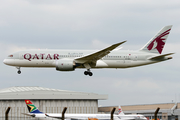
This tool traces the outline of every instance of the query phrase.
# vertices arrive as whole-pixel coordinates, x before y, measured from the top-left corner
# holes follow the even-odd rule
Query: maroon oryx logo
[[[172,29],[170,29],[166,31],[161,34],[152,41],[147,48],[150,52],[151,49],[157,49],[157,51],[161,54],[162,51],[165,44],[165,40],[164,42],[165,38],[161,38],[169,34],[169,31]]]

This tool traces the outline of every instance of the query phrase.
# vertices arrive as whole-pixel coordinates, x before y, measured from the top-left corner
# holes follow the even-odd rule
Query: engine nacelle
[[[61,59],[57,61],[56,62],[56,70],[59,71],[74,71],[76,66],[75,62],[71,59]]]

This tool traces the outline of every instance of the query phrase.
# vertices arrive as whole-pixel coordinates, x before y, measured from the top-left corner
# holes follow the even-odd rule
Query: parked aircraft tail
[[[140,50],[144,51],[149,52],[160,54],[161,54],[163,49],[165,45],[165,43],[172,27],[172,25],[168,25],[170,26],[166,26],[161,29],[144,47],[143,46]]]
[[[124,111],[123,113],[121,106],[119,106],[118,111],[118,115],[124,115]]]
[[[38,114],[39,113],[43,113],[41,112],[40,112],[36,106],[29,100],[25,100],[25,102],[30,113],[34,113]]]

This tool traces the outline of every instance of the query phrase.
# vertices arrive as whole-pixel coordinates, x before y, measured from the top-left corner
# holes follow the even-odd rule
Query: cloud
[[[0,20],[0,24],[1,28],[3,26],[8,26],[8,23],[6,21]]]
[[[1,60],[5,59],[9,54],[23,50],[32,49],[34,48],[28,47],[20,47],[14,44],[10,44],[2,43],[0,41],[0,51],[4,51],[1,53],[0,60]]]
[[[102,49],[106,47],[110,46],[110,45],[102,41],[95,39],[93,41],[92,39],[92,44],[93,48],[100,49],[101,48]],[[114,44],[113,42],[112,44]]]
[[[1,43],[0,44],[1,48],[0,46],[1,50],[1,51],[5,51],[5,53],[9,53],[16,52],[18,51],[28,49],[24,47],[19,47],[15,45],[10,44],[12,45],[8,44],[5,44]]]

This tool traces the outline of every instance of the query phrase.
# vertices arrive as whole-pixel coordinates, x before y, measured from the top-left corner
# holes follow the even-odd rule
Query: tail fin
[[[25,102],[30,113],[43,113],[41,112],[40,112],[36,106],[29,100],[25,100]]]
[[[167,38],[169,34],[172,27],[172,25],[168,25],[170,26],[166,26],[159,31],[143,48],[140,49],[143,51],[155,53],[161,54],[165,44]]]
[[[118,115],[124,115],[124,113],[121,108],[121,106],[119,106],[118,111]]]

